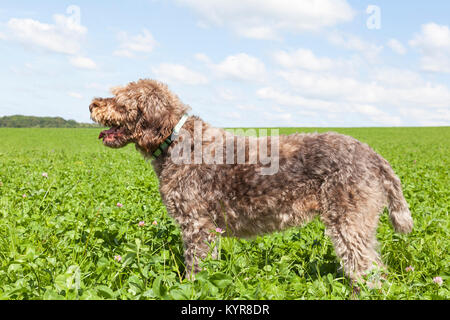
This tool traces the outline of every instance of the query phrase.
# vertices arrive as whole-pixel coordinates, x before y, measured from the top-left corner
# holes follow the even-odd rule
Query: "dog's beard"
[[[101,132],[100,133],[98,139],[103,139],[103,144],[109,147],[118,148],[122,147],[129,143],[130,141],[129,136],[126,129],[122,127],[114,126],[109,129]]]

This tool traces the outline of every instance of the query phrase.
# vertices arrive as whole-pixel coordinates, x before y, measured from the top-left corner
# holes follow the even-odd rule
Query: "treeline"
[[[66,120],[60,117],[42,117],[32,116],[14,115],[12,116],[8,116],[0,117],[0,127],[19,128],[28,128],[32,127],[47,128],[84,128],[99,127],[99,124],[79,123],[74,120]]]

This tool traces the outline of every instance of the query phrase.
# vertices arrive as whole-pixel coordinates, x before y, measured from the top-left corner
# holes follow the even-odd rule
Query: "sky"
[[[450,126],[450,0],[426,1],[276,0],[196,0],[86,1],[10,1],[0,0],[0,116],[18,114],[42,116],[57,116],[82,122],[91,122],[88,107],[92,98],[111,96],[110,88],[143,78],[155,79],[166,83],[191,109],[190,113],[201,117],[212,125],[222,127],[281,127]]]

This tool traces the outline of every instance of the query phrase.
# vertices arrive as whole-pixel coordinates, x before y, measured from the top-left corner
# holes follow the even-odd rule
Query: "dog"
[[[379,217],[384,207],[388,207],[390,220],[397,232],[408,233],[412,230],[413,222],[407,203],[403,195],[400,181],[387,161],[365,144],[351,137],[331,132],[258,137],[249,136],[243,137],[209,125],[196,116],[186,116],[191,107],[186,105],[161,82],[149,79],[141,79],[127,85],[111,89],[113,97],[93,99],[89,107],[92,120],[111,129],[100,132],[99,137],[107,147],[119,148],[131,143],[147,158],[151,158],[153,167],[159,179],[160,194],[169,214],[175,219],[181,229],[187,278],[191,279],[201,270],[200,263],[211,251],[209,245],[217,234],[213,230],[218,230],[228,236],[247,238],[305,224],[317,215],[325,225],[327,234],[331,239],[346,276],[357,281],[375,265],[384,266],[377,251],[376,231]],[[268,163],[253,161],[263,149],[272,155],[272,163],[278,163],[271,172]]]

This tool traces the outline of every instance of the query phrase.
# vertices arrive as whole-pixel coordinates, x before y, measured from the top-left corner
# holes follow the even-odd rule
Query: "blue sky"
[[[215,126],[433,126],[450,125],[450,1],[442,1],[379,1],[321,0],[290,1],[286,0],[215,0],[69,1],[3,1],[0,5],[0,115],[22,114],[44,116],[57,116],[90,123],[88,105],[94,96],[109,96],[109,88],[142,78],[154,78],[164,82],[198,115]]]

